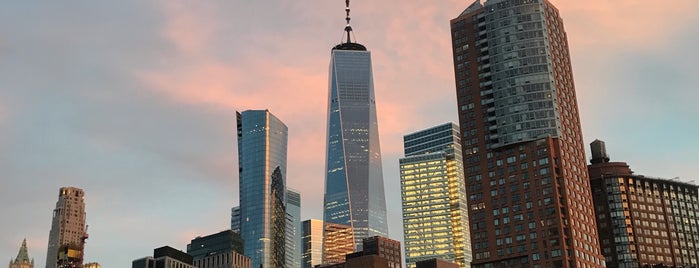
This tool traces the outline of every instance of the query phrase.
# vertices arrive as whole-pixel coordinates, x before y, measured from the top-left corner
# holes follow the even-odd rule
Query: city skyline
[[[26,236],[37,265],[43,265],[55,190],[65,185],[84,188],[91,236],[86,245],[86,261],[98,261],[106,267],[124,265],[160,245],[169,244],[181,250],[193,237],[226,229],[230,223],[230,207],[236,205],[235,110],[267,108],[288,122],[290,133],[288,176],[290,187],[298,188],[303,196],[302,220],[322,217],[322,168],[327,81],[327,48],[341,41],[337,28],[345,25],[337,13],[339,2],[284,3],[279,6],[255,3],[222,7],[159,2],[149,6],[135,8],[136,2],[89,4],[85,6],[19,3],[0,10],[1,53],[9,59],[0,64],[0,147],[5,152],[0,161],[4,185],[0,197],[7,205],[0,212],[14,216],[14,222],[3,223],[1,236],[7,241],[0,245],[0,257],[11,258],[16,252],[16,243]],[[673,2],[669,11],[663,3],[598,2],[572,3],[556,2],[568,31],[585,144],[596,138],[607,140],[618,158],[626,160],[640,174],[669,178],[696,179],[697,143],[689,136],[697,131],[698,112],[691,102],[696,99],[697,69],[692,59],[697,59],[697,19],[690,18],[698,3],[687,1]],[[469,2],[459,1],[425,4],[388,1],[379,3],[354,3],[353,24],[359,30],[357,39],[372,48],[380,128],[386,192],[398,192],[398,159],[402,151],[401,135],[456,118],[448,21]],[[400,226],[400,195],[387,195],[389,226]],[[304,91],[302,104],[286,102]],[[661,9],[665,20],[648,22]],[[182,195],[199,197],[196,202],[174,198]],[[249,57],[230,52],[232,44]],[[154,207],[162,210],[157,216],[149,214]],[[274,70],[271,74],[259,77],[264,70]],[[401,239],[399,232],[391,232],[392,238]],[[77,16],[73,12],[103,16]],[[117,15],[130,15],[130,22]]]

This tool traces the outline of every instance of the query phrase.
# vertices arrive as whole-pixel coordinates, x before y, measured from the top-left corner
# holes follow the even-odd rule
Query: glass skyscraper
[[[238,155],[239,167],[240,225],[240,233],[244,243],[244,253],[252,259],[253,267],[262,267],[267,268],[284,263],[286,215],[281,213],[278,205],[283,205],[286,178],[287,142],[288,138],[287,126],[267,110],[250,110],[237,114]]]
[[[286,268],[301,268],[302,248],[302,230],[300,218],[301,212],[301,196],[299,192],[288,187],[286,190],[286,203],[287,223],[286,238],[287,236],[286,255]]]
[[[351,41],[350,36],[352,28],[348,25],[345,29],[347,33],[347,41],[332,48],[329,81],[326,175],[324,210],[324,262],[333,263],[344,260],[344,255],[362,249],[362,239],[376,235],[387,236],[386,211],[375,100],[374,95],[373,78],[370,52],[362,45]],[[345,243],[352,240],[355,245],[349,246],[334,243]]]
[[[448,123],[404,136],[404,145],[405,157],[400,159],[401,185],[405,254],[407,267],[414,268],[417,262],[437,258],[455,262],[462,268],[470,267],[471,257],[467,199],[464,176],[459,127],[452,123]]]

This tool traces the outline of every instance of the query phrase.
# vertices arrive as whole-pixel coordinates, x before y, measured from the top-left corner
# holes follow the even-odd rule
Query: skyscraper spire
[[[332,50],[352,50],[367,51],[366,47],[356,42],[356,39],[353,43],[352,38],[353,30],[350,24],[351,19],[350,14],[350,6],[349,8],[350,0],[345,0],[346,8],[345,7],[346,16],[345,18],[346,22],[346,26],[344,30],[346,34],[346,40],[341,40],[340,44],[336,45]]]
[[[347,34],[347,39],[346,43],[351,43],[351,36],[352,28],[350,24],[351,19],[350,16],[350,9],[349,5],[350,1],[349,0],[345,0],[346,6],[346,10],[345,8],[346,14],[346,18],[345,18],[347,25],[346,23],[345,31]]]

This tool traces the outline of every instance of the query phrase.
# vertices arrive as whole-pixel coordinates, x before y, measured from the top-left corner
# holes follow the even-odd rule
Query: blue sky
[[[268,108],[289,126],[288,184],[302,193],[302,218],[321,218],[328,65],[331,47],[340,41],[344,24],[344,1],[123,1],[12,2],[0,9],[0,154],[0,215],[0,258],[14,258],[23,238],[28,238],[29,252],[39,266],[43,266],[52,213],[60,186],[75,186],[85,189],[90,238],[86,250],[86,261],[98,261],[105,267],[127,267],[133,259],[152,254],[152,249],[166,244],[183,250],[189,239],[228,228],[230,207],[237,204],[237,169],[235,127],[235,110]],[[606,141],[612,160],[627,161],[638,174],[689,180],[698,178],[699,89],[699,18],[694,14],[699,2],[692,0],[668,2],[556,0],[568,34],[585,143],[598,138]],[[448,22],[470,3],[453,0],[435,2],[377,1],[352,1],[353,25],[357,39],[372,51],[386,191],[392,238],[402,240],[398,169],[403,134],[457,119]]]

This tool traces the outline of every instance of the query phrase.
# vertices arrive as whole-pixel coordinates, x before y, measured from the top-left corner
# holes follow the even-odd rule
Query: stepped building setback
[[[450,22],[457,98],[469,207],[469,216],[473,255],[472,268],[505,267],[605,267],[604,258],[600,251],[581,128],[566,33],[561,16],[555,6],[547,0],[490,0],[483,3],[476,1]]]
[[[85,240],[88,238],[86,220],[84,193],[82,189],[71,187],[64,187],[59,190],[58,200],[55,208],[53,212],[53,219],[48,241],[48,245],[46,261],[46,268],[76,267],[83,268],[83,261]]]

